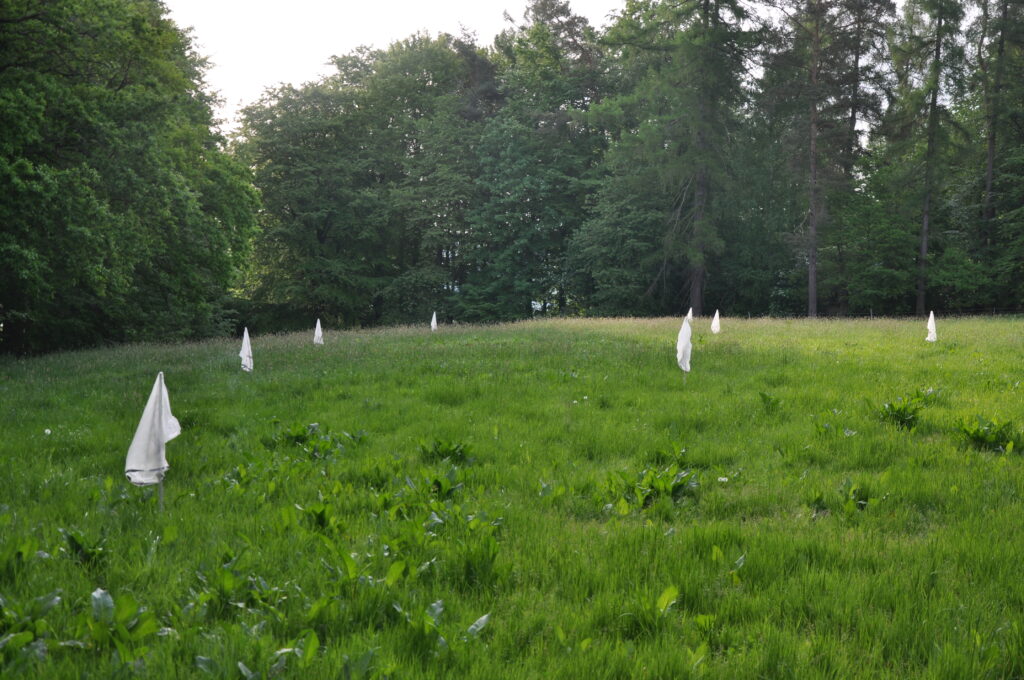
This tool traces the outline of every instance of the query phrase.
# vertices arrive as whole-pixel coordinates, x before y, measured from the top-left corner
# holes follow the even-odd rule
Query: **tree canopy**
[[[153,0],[16,0],[0,5],[0,233],[0,347],[5,352],[38,351],[136,339],[198,337],[224,331],[229,289],[246,260],[258,201],[248,171],[229,154],[212,128],[211,100],[203,85],[204,61],[192,49],[190,38],[165,18],[162,4]]]
[[[334,72],[314,83],[276,87],[245,109],[237,138],[228,147],[214,129],[202,58],[156,0],[20,0],[0,7],[0,351],[23,352],[142,338],[184,338],[222,333],[238,319],[261,331],[308,327],[317,315],[334,328],[424,321],[435,309],[443,320],[498,321],[548,314],[675,314],[720,308],[730,313],[831,315],[1020,310],[1024,304],[1024,8],[1017,0],[907,0],[902,3],[850,0],[628,0],[606,28],[595,29],[564,0],[536,0],[487,46],[468,36],[417,34],[380,49],[362,49],[334,58]]]

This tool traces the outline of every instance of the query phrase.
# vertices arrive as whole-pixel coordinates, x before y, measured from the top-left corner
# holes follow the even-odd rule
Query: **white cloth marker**
[[[131,483],[141,486],[162,483],[165,472],[169,467],[166,459],[165,444],[179,435],[181,430],[179,422],[172,414],[162,371],[157,377],[128,451],[125,466],[125,475]]]
[[[689,317],[684,319],[678,335],[676,351],[677,355],[677,362],[679,366],[685,373],[690,371],[690,359],[692,351],[691,337],[692,333]]]
[[[243,333],[242,345],[239,354],[241,361],[241,369],[248,372],[252,372],[253,368],[253,359],[249,335],[246,327],[245,326]]]

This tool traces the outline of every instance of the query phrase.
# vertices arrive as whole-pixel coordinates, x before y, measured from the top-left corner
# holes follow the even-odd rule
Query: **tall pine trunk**
[[[811,97],[809,115],[809,202],[808,229],[808,317],[817,317],[817,266],[819,224],[822,212],[820,182],[818,162],[818,137],[819,113],[818,109],[819,85],[819,71],[821,62],[822,14],[821,0],[809,0],[809,8],[814,19],[812,30],[809,78]]]
[[[818,248],[817,244],[820,196],[817,161],[817,138],[818,114],[816,101],[812,101],[810,109],[810,137],[809,144],[810,154],[809,165],[810,183],[808,242],[808,317],[817,317],[817,260]]]
[[[925,179],[922,220],[919,251],[916,304],[916,315],[923,316],[926,310],[927,262],[932,201],[934,188],[933,184],[935,156],[939,118],[938,103],[941,69],[943,19],[940,13],[936,20],[935,43],[930,74],[930,85],[931,89],[927,123],[927,136],[925,156]]]
[[[700,167],[695,178],[693,220],[695,237],[699,245],[703,243],[704,233],[707,228],[705,224],[707,217],[707,205],[709,197],[709,185],[708,174],[705,168]],[[702,247],[697,261],[691,263],[690,290],[690,306],[696,316],[702,315],[704,281],[706,273],[705,254]],[[698,134],[698,140],[704,135]]]
[[[1001,7],[994,80],[990,85],[986,76],[987,129],[985,181],[982,210],[982,217],[985,222],[985,237],[991,238],[989,225],[995,216],[995,212],[992,199],[994,168],[996,149],[998,121],[1001,114],[1001,95],[1005,48],[1005,36],[1008,14],[1008,8],[1009,0],[1002,0]]]
[[[697,252],[690,264],[690,306],[697,317],[703,314],[703,294],[706,271],[706,246],[710,232],[709,217],[709,206],[711,198],[711,183],[707,160],[711,153],[711,145],[708,138],[708,130],[713,126],[712,111],[709,102],[714,87],[714,83],[709,83],[705,63],[706,55],[702,55],[697,74],[699,92],[709,95],[700,97],[698,104],[698,118],[694,136],[694,144],[700,155],[694,178],[694,194],[692,219],[694,240]],[[700,11],[700,21],[705,37],[710,34],[718,8],[713,8],[710,0],[703,0]],[[701,48],[707,50],[707,45]]]

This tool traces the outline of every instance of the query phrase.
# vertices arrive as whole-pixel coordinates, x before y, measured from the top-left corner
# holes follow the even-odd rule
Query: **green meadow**
[[[254,373],[239,371],[238,340],[128,346],[0,362],[0,675],[48,678],[167,677],[272,678],[1024,678],[1024,320],[940,317],[937,343],[926,343],[923,320],[741,320],[726,317],[717,336],[704,318],[695,323],[692,372],[685,378],[674,362],[678,319],[558,320],[495,325],[327,333],[325,346],[312,346],[310,333],[253,337]],[[162,512],[155,487],[133,488],[123,476],[125,454],[158,370],[163,372],[182,435],[170,442]]]

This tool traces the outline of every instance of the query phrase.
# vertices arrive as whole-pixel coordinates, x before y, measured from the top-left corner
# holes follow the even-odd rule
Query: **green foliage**
[[[929,388],[925,390],[916,390],[913,394],[902,396],[891,402],[885,402],[876,412],[882,421],[911,432],[915,430],[918,424],[919,413],[927,406],[936,402],[940,397],[942,389]]]
[[[104,562],[108,554],[105,547],[105,537],[94,542],[90,541],[74,530],[68,530],[61,528],[59,532],[65,540],[67,547],[60,550],[84,567],[98,567]]]
[[[1024,8],[1007,0],[979,0],[975,12],[958,0],[908,0],[897,17],[894,3],[780,1],[769,17],[744,0],[679,3],[637,0],[597,31],[564,0],[536,0],[488,46],[469,37],[414,35],[381,49],[361,48],[333,59],[334,72],[310,84],[277,86],[247,108],[231,150],[213,129],[212,96],[204,92],[205,61],[157,0],[49,0],[37,6],[19,0],[0,12],[0,353],[26,353],[123,341],[215,337],[241,324],[263,332],[308,328],[315,317],[334,328],[425,322],[435,310],[446,321],[504,321],[547,315],[658,315],[720,307],[734,314],[803,314],[812,299],[823,314],[865,316],[1020,309],[1024,282],[1024,135],[1020,126]]]
[[[98,588],[90,596],[91,610],[88,614],[84,613],[79,617],[78,636],[87,645],[98,649],[115,648],[121,662],[129,664],[146,655],[148,648],[142,644],[157,633],[161,625],[153,613],[140,606],[131,595],[124,593],[114,597],[106,591]]]
[[[363,430],[353,433],[343,432],[336,434],[325,428],[321,430],[319,423],[302,424],[294,423],[287,427],[281,427],[279,421],[274,420],[275,430],[273,436],[265,438],[262,443],[270,451],[296,447],[311,459],[326,459],[336,455],[343,455],[346,451],[359,445],[367,434]]]
[[[918,414],[925,407],[923,402],[919,397],[906,396],[899,397],[892,402],[885,402],[877,412],[881,420],[894,425],[900,429],[912,431],[916,428],[918,421]]]
[[[446,462],[456,466],[463,466],[471,464],[476,460],[471,455],[472,447],[465,443],[434,440],[431,444],[419,443],[419,449],[422,459],[426,462]]]
[[[1000,422],[979,415],[972,419],[960,423],[958,427],[966,442],[977,449],[997,451],[1008,454],[1015,450],[1024,450],[1024,433],[1015,428],[1011,421]]]
[[[47,620],[47,616],[62,603],[61,591],[58,590],[22,603],[9,600],[0,595],[0,660],[7,669],[16,671],[30,665],[33,660],[40,661],[45,659],[49,643],[53,642],[53,627]]]
[[[781,400],[775,396],[765,392],[758,392],[762,406],[765,414],[770,416],[778,413],[781,405]]]
[[[702,313],[704,281],[710,259],[726,247],[719,232],[726,219],[737,105],[741,100],[740,73],[747,48],[742,22],[746,10],[731,0],[690,5],[644,2],[632,3],[608,32],[606,40],[620,50],[620,62],[632,78],[620,84],[621,90],[594,108],[588,119],[609,128],[614,140],[604,160],[608,178],[600,185],[593,219],[582,227],[577,237],[578,260],[594,285],[590,300],[599,313],[636,313],[640,301],[657,314],[679,309],[678,289],[690,288],[690,304],[698,314]]]
[[[166,8],[152,0],[56,0],[31,8],[30,3],[6,3],[0,11],[0,37],[5,55],[0,74],[0,286],[0,351],[10,353],[36,352],[122,340],[196,338],[226,330],[224,301],[246,256],[258,202],[245,168],[225,153],[212,127],[211,100],[201,89],[205,63],[193,50],[190,37],[165,18]]]
[[[623,516],[627,515],[634,510],[644,511],[654,507],[659,500],[672,504],[681,502],[685,498],[697,499],[700,487],[696,473],[690,470],[681,469],[676,463],[660,470],[648,468],[641,470],[633,480],[624,472],[618,471],[610,475],[606,481],[607,492],[617,500],[604,506],[605,512]]]

